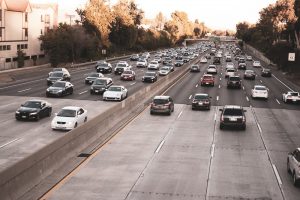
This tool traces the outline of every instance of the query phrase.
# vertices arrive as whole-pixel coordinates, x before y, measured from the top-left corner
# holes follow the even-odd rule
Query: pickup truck
[[[288,91],[287,93],[282,94],[283,102],[286,103],[290,103],[288,102],[295,103],[300,103],[300,96],[299,92]]]

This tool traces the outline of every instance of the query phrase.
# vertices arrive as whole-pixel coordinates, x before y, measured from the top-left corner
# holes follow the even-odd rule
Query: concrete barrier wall
[[[63,166],[64,162],[80,154],[85,149],[96,141],[99,143],[103,143],[111,137],[115,131],[127,122],[131,118],[135,116],[146,107],[154,95],[160,94],[175,82],[189,70],[189,65],[188,65],[177,68],[174,72],[152,84],[150,84],[121,102],[115,104],[115,106],[100,114],[96,117],[90,120],[85,124],[67,133],[62,137],[17,163],[12,167],[0,172],[0,196],[2,200],[10,199],[10,200],[19,198],[39,183],[45,178],[50,175],[56,170]]]
[[[253,47],[245,43],[244,44],[244,50],[247,50],[248,51],[264,62],[268,64],[273,64],[264,54]]]

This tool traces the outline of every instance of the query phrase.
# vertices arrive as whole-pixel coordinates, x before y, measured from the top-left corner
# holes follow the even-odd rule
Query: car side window
[[[78,111],[78,115],[80,115],[84,113],[84,110],[82,108]]]
[[[295,159],[299,162],[300,162],[300,152],[299,151],[295,151],[297,152],[294,154]]]

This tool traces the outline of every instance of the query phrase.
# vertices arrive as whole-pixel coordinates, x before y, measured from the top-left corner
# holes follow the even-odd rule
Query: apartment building
[[[38,38],[50,29],[58,25],[58,4],[34,4],[27,0],[0,0],[0,70],[15,68],[17,67],[17,51],[22,50],[25,54],[25,65],[34,65],[46,62],[44,53],[41,47],[41,43]]]

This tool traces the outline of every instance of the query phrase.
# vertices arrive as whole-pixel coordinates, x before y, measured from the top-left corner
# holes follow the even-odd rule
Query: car
[[[225,69],[234,68],[234,63],[230,62],[228,62],[227,64],[226,62],[226,66]]]
[[[33,100],[26,101],[25,103],[21,105],[21,107],[16,110],[15,115],[16,120],[34,120],[38,121],[40,118],[45,117],[50,117],[52,112],[52,105],[46,101],[37,99],[33,99]]]
[[[150,70],[158,70],[159,68],[159,63],[156,61],[151,61],[148,65],[147,69]]]
[[[53,68],[51,72],[48,73],[48,77],[54,72],[64,72],[62,73],[69,75],[67,76],[71,77],[69,71],[65,68]]]
[[[73,94],[73,86],[70,82],[66,81],[56,81],[53,85],[47,88],[46,92],[46,96],[49,97],[53,96],[54,97],[59,97],[67,95],[69,95]]]
[[[253,60],[252,56],[246,56],[246,60],[248,61],[252,61]]]
[[[241,78],[238,76],[229,76],[228,80],[227,81],[227,88],[236,88],[240,89],[241,87]]]
[[[204,64],[207,63],[207,58],[203,57],[200,59],[200,63]]]
[[[130,59],[132,61],[138,61],[139,59],[139,55],[137,54],[135,54],[131,56]]]
[[[270,69],[264,68],[263,68],[261,72],[261,76],[264,77],[272,77],[272,74]]]
[[[240,57],[238,61],[238,64],[243,63],[247,62],[246,61],[244,57]]]
[[[127,98],[128,94],[128,90],[123,86],[117,86],[113,85],[109,87],[103,94],[103,101],[113,100],[117,101],[121,101],[126,98]]]
[[[211,85],[209,86],[214,86],[214,79],[213,75],[209,74],[204,74],[201,79],[200,81],[200,85],[203,86],[207,86]]]
[[[171,61],[170,63],[164,64],[163,66],[169,67],[171,72],[173,72],[175,70],[174,65]]]
[[[226,68],[225,74],[225,78],[227,78],[231,76],[235,76],[236,72],[236,69],[234,68],[228,68],[227,70]]]
[[[135,78],[136,76],[134,71],[132,70],[127,70],[123,72],[120,77],[121,80],[131,80],[131,81],[135,80]]]
[[[100,61],[96,61],[95,65],[95,69],[97,69],[98,66],[102,64],[106,64],[108,63],[104,60],[98,60]]]
[[[113,86],[113,82],[112,78],[104,77],[100,78],[97,78],[93,83],[91,86],[90,90],[90,94],[103,94],[112,84]]]
[[[111,73],[113,69],[111,64],[106,62],[102,62],[104,63],[99,63],[96,67],[96,71],[99,73]]]
[[[159,63],[163,62],[162,61],[161,57],[157,56],[155,56],[153,60],[158,62]]]
[[[114,73],[117,75],[121,75],[124,71],[129,70],[131,70],[131,66],[125,61],[119,61],[116,65],[115,70],[114,68]]]
[[[153,82],[157,81],[157,77],[158,79],[157,74],[156,72],[146,71],[148,72],[145,72],[144,76],[142,78],[142,82],[149,82],[153,83]]]
[[[104,77],[105,76],[101,73],[91,72],[93,73],[88,74],[88,75],[85,79],[85,84],[92,84],[93,83],[95,79]]]
[[[86,110],[81,107],[71,106],[66,106],[61,109],[52,120],[51,125],[52,130],[71,130],[86,122],[87,122],[88,117],[87,114],[87,110]]]
[[[166,63],[172,62],[172,58],[170,57],[165,57],[162,62],[164,64],[168,64]]]
[[[221,60],[220,57],[214,57],[213,62],[214,65],[218,65],[221,64]]]
[[[47,79],[47,85],[49,86],[56,82],[57,81],[70,81],[71,77],[67,74],[61,71],[56,71],[58,72],[52,72],[48,78]]]
[[[246,70],[247,68],[247,67],[246,63],[241,62],[241,63],[238,64],[238,69]]]
[[[211,59],[211,55],[210,54],[206,54],[205,57],[207,59]]]
[[[148,64],[146,59],[139,59],[136,64],[136,67],[141,68],[146,68]]]
[[[210,110],[211,106],[211,98],[208,94],[204,93],[198,93],[194,95],[192,102],[192,110],[199,109],[205,109]]]
[[[182,59],[184,63],[188,63],[190,60],[189,56],[183,56],[183,59]]]
[[[190,68],[190,72],[200,72],[200,66],[196,64],[192,65]]]
[[[226,127],[236,127],[240,128],[244,130],[246,129],[246,118],[245,114],[246,110],[244,110],[242,106],[236,105],[225,105],[222,109],[218,109],[221,111],[220,120],[220,129],[224,129]]]
[[[266,86],[260,85],[254,85],[254,87],[251,91],[251,97],[254,98],[261,98],[268,99],[268,90],[269,90]]]
[[[261,68],[261,64],[260,61],[253,61],[253,67],[257,68]]]
[[[240,59],[240,55],[236,55],[235,58],[236,62],[237,61]]]
[[[217,74],[217,69],[215,65],[209,65],[207,69],[207,74]]]
[[[171,74],[171,68],[167,66],[163,66],[162,69],[161,67],[158,73],[160,76],[165,76],[169,74],[170,72]]]
[[[232,62],[232,59],[230,55],[227,55],[225,59],[226,62]]]
[[[148,52],[144,52],[141,56],[141,57],[145,57],[147,59],[151,58],[150,57],[150,53]]]
[[[286,92],[288,93],[283,93],[282,96],[283,102],[286,103],[300,103],[300,94],[299,92],[291,91]]]
[[[151,115],[157,113],[168,113],[166,114],[171,115],[172,112],[174,112],[174,104],[173,99],[169,96],[155,96],[153,99],[151,104],[150,105],[150,113]]]
[[[255,72],[252,70],[246,70],[244,73],[244,79],[248,79],[255,80],[256,76]]]
[[[182,60],[175,60],[175,64],[173,64],[177,67],[179,67],[183,65],[184,63],[184,61]]]
[[[291,176],[292,174],[293,182],[294,186],[299,186],[300,174],[300,148],[296,148],[293,152],[289,152],[287,156],[287,171]]]

